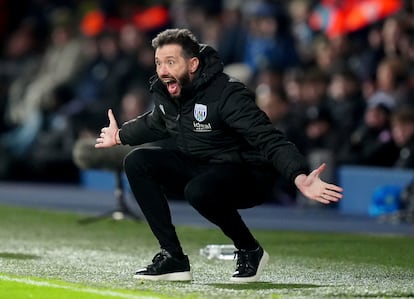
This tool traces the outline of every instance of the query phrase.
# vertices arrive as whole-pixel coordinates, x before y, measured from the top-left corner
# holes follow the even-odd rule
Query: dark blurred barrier
[[[370,215],[371,204],[375,201],[374,196],[379,196],[378,192],[383,192],[383,196],[395,196],[398,189],[402,190],[405,187],[414,179],[414,171],[388,168],[374,167],[350,166],[342,166],[338,171],[339,185],[344,188],[344,197],[339,206],[339,210],[341,214],[358,215]]]

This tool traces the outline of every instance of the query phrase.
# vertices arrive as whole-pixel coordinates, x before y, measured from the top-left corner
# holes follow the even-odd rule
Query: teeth
[[[163,82],[167,84],[169,83],[173,83],[176,81],[172,79],[164,79]]]

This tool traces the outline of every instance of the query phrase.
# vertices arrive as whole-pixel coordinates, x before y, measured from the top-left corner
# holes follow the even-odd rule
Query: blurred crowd
[[[201,42],[215,47],[223,60],[226,72],[246,83],[256,93],[258,106],[265,111],[277,128],[283,131],[308,158],[312,167],[323,161],[328,163],[327,179],[335,181],[336,170],[342,165],[360,165],[407,168],[414,168],[414,1],[392,0],[386,1],[364,0],[357,1],[315,0],[268,1],[252,0],[219,0],[213,1],[191,0],[168,1],[98,0],[90,1],[62,0],[58,1],[38,0],[13,1],[0,0],[0,79],[0,179],[71,182],[79,181],[79,169],[73,164],[72,149],[77,139],[97,136],[101,127],[107,125],[107,109],[112,108],[121,123],[152,108],[148,98],[148,80],[155,72],[150,41],[156,33],[166,28],[183,27],[191,29]],[[357,27],[334,24],[344,12],[352,8],[356,10],[346,20],[359,16]],[[360,3],[383,9],[379,15],[364,18],[358,11]],[[391,3],[393,7],[384,8],[384,3]]]

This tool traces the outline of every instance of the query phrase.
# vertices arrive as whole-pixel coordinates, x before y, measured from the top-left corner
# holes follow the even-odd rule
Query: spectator
[[[287,100],[286,96],[282,90],[277,90],[271,89],[267,84],[262,84],[257,87],[256,92],[256,102],[259,108],[264,111],[276,128],[280,130],[286,134],[289,130],[290,120],[290,105]]]
[[[246,37],[247,31],[245,21],[243,17],[241,1],[234,1],[228,0],[224,2],[222,16],[222,28],[218,40],[217,48],[219,53],[223,60],[224,65],[243,63],[244,58],[244,47],[246,43]]]
[[[131,60],[135,60],[136,54],[140,51],[138,50],[146,44],[146,39],[145,34],[141,31],[133,24],[127,23],[120,28],[119,35],[119,46],[121,50],[126,57],[131,56]]]
[[[28,20],[22,23],[19,27],[10,34],[4,46],[4,49],[0,58],[0,122],[0,133],[4,132],[11,128],[15,125],[6,119],[6,111],[8,99],[8,95],[10,91],[10,85],[20,77],[27,74],[28,75],[32,73],[37,66],[40,60],[40,56],[38,47],[38,43],[35,37],[34,29]]]
[[[268,68],[273,68],[283,70],[287,68],[295,66],[299,61],[297,51],[292,37],[289,30],[286,27],[286,18],[284,10],[275,4],[263,2],[255,2],[247,7],[247,28],[246,41],[244,45],[244,61],[252,70],[253,74],[257,74],[261,70]]]
[[[315,109],[315,107],[321,107],[326,105],[327,97],[328,78],[319,68],[311,68],[306,70],[300,79],[299,88],[299,94],[298,101],[292,104],[291,110],[292,112],[292,122],[294,127],[299,128],[305,128],[308,120],[309,109]],[[295,139],[297,145],[302,152],[306,152],[305,143],[306,138],[304,130],[299,130],[298,135],[302,133],[302,136]]]
[[[9,93],[7,116],[13,124],[22,125],[28,120],[30,115],[35,111],[41,112],[41,110],[50,107],[54,102],[53,96],[54,88],[72,78],[82,64],[82,56],[80,44],[73,27],[71,20],[72,16],[66,11],[56,11],[56,17],[51,35],[51,42],[43,55],[41,63],[36,71],[29,77],[28,81],[18,79],[13,82]]]
[[[403,60],[399,57],[385,57],[378,66],[376,74],[377,92],[381,93],[385,93],[393,99],[395,105],[402,105],[406,99],[407,93],[408,92],[407,87],[407,69],[405,64]]]
[[[382,34],[383,46],[384,52],[386,57],[394,57],[399,56],[400,52],[399,45],[399,41],[404,31],[403,26],[402,20],[397,16],[393,16],[384,20],[381,33]]]
[[[312,58],[312,50],[311,52],[313,37],[314,39],[315,32],[310,28],[308,20],[310,16],[311,12],[311,1],[307,0],[292,0],[294,1],[289,1],[288,8],[289,15],[291,20],[291,28],[292,34],[295,40],[295,44],[297,49],[301,64],[306,65],[311,62]]]
[[[301,92],[301,85],[303,78],[304,73],[302,69],[298,68],[291,68],[283,72],[282,79],[282,87],[286,94],[288,100],[292,106],[296,105],[300,102]]]
[[[256,74],[255,79],[254,86],[258,87],[259,86],[263,84],[267,85],[270,89],[275,90],[280,90],[282,89],[283,79],[282,81],[283,75],[282,77],[283,72],[277,69],[271,68],[265,68],[261,70]]]
[[[378,23],[370,27],[367,34],[366,41],[358,53],[354,53],[353,62],[351,66],[354,71],[356,72],[357,76],[363,80],[362,90],[364,90],[364,82],[367,89],[375,89],[372,85],[374,80],[376,71],[378,66],[380,62],[385,56],[383,45],[383,41],[381,31],[381,27]],[[366,90],[365,97],[367,98],[371,96],[373,92],[368,90]]]
[[[330,41],[326,36],[320,34],[314,37],[312,48],[313,52],[313,63],[312,65],[316,68],[320,69],[324,74],[330,74],[335,67],[335,62],[339,61],[334,57],[335,53]]]
[[[125,92],[123,83],[131,67],[129,57],[125,58],[121,52],[118,39],[119,35],[115,32],[104,32],[97,37],[96,43],[97,51],[95,55],[92,55],[87,64],[84,64],[77,77],[72,83],[72,87],[74,95],[70,102],[63,108],[67,114],[71,117],[78,135],[86,134],[88,132],[92,135],[98,133],[100,125],[104,125],[106,121],[101,115],[109,107],[114,107],[116,113],[119,113],[118,108],[122,94]]]
[[[394,112],[391,117],[391,130],[393,139],[395,143],[399,149],[399,155],[396,161],[393,166],[399,168],[414,169],[414,107],[402,107]]]
[[[342,140],[348,140],[351,134],[362,121],[366,103],[363,98],[360,83],[355,73],[349,69],[341,69],[336,71],[332,74],[327,93],[328,95],[326,105],[332,118],[335,128],[336,134],[340,136]]]
[[[364,117],[363,121],[351,135],[349,142],[346,142],[338,153],[337,160],[339,164],[347,164],[373,166],[391,167],[397,158],[398,154],[398,150],[392,139],[390,125],[390,115],[395,105],[393,99],[385,94],[377,94],[368,100],[368,103],[364,113]]]

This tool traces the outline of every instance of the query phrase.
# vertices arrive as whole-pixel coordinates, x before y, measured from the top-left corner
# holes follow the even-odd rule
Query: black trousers
[[[183,196],[200,214],[220,228],[225,235],[229,237],[237,248],[248,249],[257,248],[257,242],[239,214],[238,209],[250,208],[263,203],[269,196],[276,178],[276,173],[271,165],[258,167],[246,164],[215,164],[200,162],[177,150],[158,148],[138,148],[129,153],[126,157],[124,163],[126,174],[133,193],[153,233],[159,242],[160,247],[177,254],[182,254],[182,249],[172,221],[166,194],[177,194]]]

